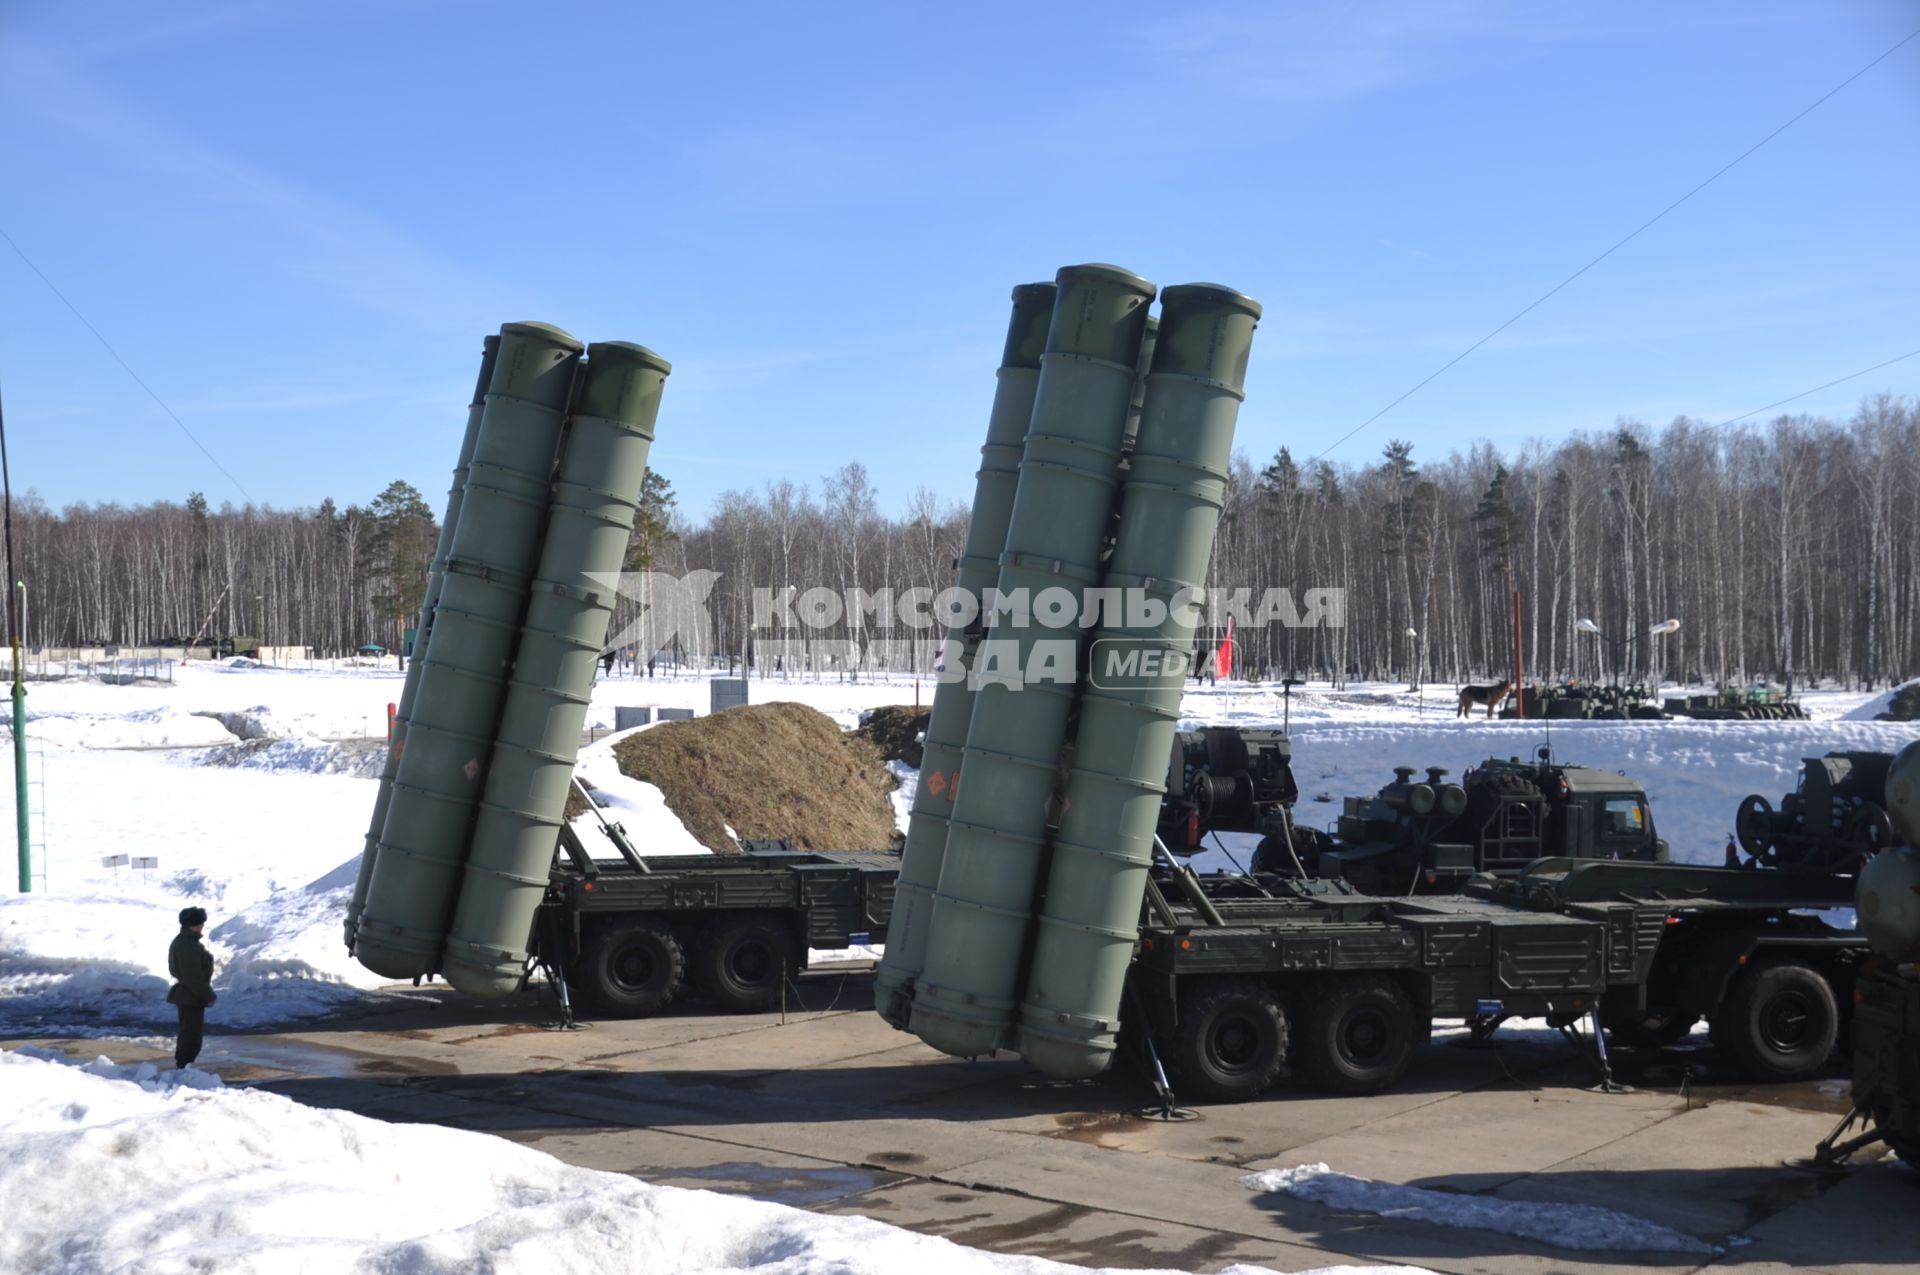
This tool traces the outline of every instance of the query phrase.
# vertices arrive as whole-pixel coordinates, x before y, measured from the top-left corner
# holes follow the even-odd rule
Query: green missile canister
[[[578,378],[556,473],[551,512],[464,871],[441,966],[442,975],[457,989],[485,1000],[512,995],[525,977],[534,918],[544,895],[592,690],[640,497],[668,362],[642,346],[613,342],[591,344]]]
[[[504,326],[486,404],[408,729],[355,943],[355,955],[368,969],[392,979],[430,974],[438,964],[493,743],[547,518],[555,453],[582,345],[573,336],[542,323],[517,323]]]
[[[1059,757],[1075,697],[1079,610],[1085,591],[1099,582],[1099,563],[1117,486],[1117,467],[1154,285],[1116,266],[1090,265],[1064,268],[1055,279],[1058,289],[997,585],[998,595],[1013,608],[994,613],[975,662],[976,697],[909,1027],[926,1043],[955,1056],[974,1057],[1002,1047],[1010,1032]],[[1066,626],[1047,599],[1065,600]]]
[[[485,405],[485,399],[499,345],[499,337],[493,334],[483,339],[483,356],[434,554],[430,564],[421,612],[415,626],[415,639],[391,731],[391,736],[353,893],[343,926],[347,948],[351,952],[371,880],[380,835],[390,803],[391,788],[404,747],[405,733],[417,693],[423,666],[417,656],[424,651],[437,605]]]
[[[940,666],[883,957],[875,976],[875,1008],[899,1029],[907,1026],[913,982],[918,975],[946,844],[956,782],[975,696],[967,677],[983,624],[976,616],[949,627],[940,656]],[[1033,406],[1056,293],[1054,283],[1032,283],[1013,289],[1013,306],[991,411],[964,552],[957,564],[955,587],[962,597],[979,600],[996,584],[1019,477],[1019,464]]]
[[[1062,816],[1052,844],[1046,889],[1021,1009],[1016,1047],[1029,1063],[1056,1079],[1085,1078],[1106,1070],[1112,1056],[1185,680],[1193,665],[1194,631],[1228,477],[1233,438],[1259,304],[1216,284],[1169,287],[1162,295],[1159,328],[1138,435],[1122,493],[1116,544],[1102,584],[1127,599],[1118,617],[1109,611],[1091,644]]]

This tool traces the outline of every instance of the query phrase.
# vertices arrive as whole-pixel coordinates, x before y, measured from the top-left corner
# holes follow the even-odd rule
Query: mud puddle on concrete
[[[1705,1050],[1675,1049],[1646,1055],[1616,1054],[1613,1069],[1616,1080],[1650,1092],[1666,1092],[1700,1106],[1720,1101],[1733,1101],[1843,1117],[1851,1108],[1851,1077],[1840,1064],[1830,1064],[1821,1075],[1803,1081],[1757,1082],[1733,1076],[1714,1054]]]
[[[254,1073],[268,1069],[295,1076],[340,1079],[386,1079],[396,1077],[421,1077],[459,1074],[457,1066],[440,1060],[380,1054],[336,1046],[319,1046],[304,1041],[264,1037],[233,1037],[225,1040],[211,1039],[202,1063],[222,1064],[229,1061]]]

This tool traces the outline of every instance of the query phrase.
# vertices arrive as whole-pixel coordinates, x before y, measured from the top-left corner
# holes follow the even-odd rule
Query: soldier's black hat
[[[207,919],[207,914],[204,909],[197,907],[189,907],[182,910],[179,914],[179,923],[184,927],[203,925]]]

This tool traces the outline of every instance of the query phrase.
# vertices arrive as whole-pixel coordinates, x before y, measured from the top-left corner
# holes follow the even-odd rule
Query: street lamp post
[[[1682,623],[1675,617],[1648,627],[1644,634],[1633,634],[1619,640],[1607,635],[1591,618],[1579,618],[1575,625],[1576,631],[1594,635],[1610,647],[1612,668],[1611,685],[1617,690],[1620,657],[1623,650],[1642,637],[1662,636],[1677,631]]]

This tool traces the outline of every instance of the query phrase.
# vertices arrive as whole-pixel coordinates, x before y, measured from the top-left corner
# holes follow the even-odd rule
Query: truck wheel
[[[1700,1016],[1664,1011],[1650,1010],[1643,1013],[1636,1012],[1602,1017],[1605,1031],[1619,1045],[1631,1048],[1663,1048],[1674,1044],[1687,1036],[1698,1022]]]
[[[600,1013],[637,1018],[665,1010],[681,988],[685,972],[685,956],[678,940],[667,927],[657,922],[641,921],[606,925],[593,937],[576,969],[576,986]]]
[[[1302,998],[1297,1060],[1311,1084],[1345,1095],[1371,1094],[1388,1088],[1405,1073],[1416,1043],[1416,1009],[1404,990],[1392,978],[1376,975],[1325,978],[1309,988]]]
[[[1773,843],[1776,829],[1774,813],[1768,799],[1762,794],[1751,794],[1743,800],[1737,810],[1735,820],[1735,833],[1741,847],[1752,860],[1766,862]]]
[[[1837,1039],[1839,1014],[1834,992],[1822,974],[1805,965],[1786,960],[1753,965],[1737,977],[1721,1010],[1709,1020],[1714,1046],[1733,1060],[1743,1074],[1752,1079],[1787,1081],[1805,1079],[1817,1073],[1829,1058]]]
[[[709,999],[720,1009],[736,1013],[764,1011],[778,1002],[780,991],[794,966],[793,941],[790,932],[777,922],[758,916],[742,916],[717,923],[704,941],[697,958],[698,982]]]
[[[1182,992],[1178,1012],[1180,1021],[1168,1056],[1183,1089],[1209,1101],[1238,1102],[1255,1098],[1283,1073],[1288,1041],[1288,1024],[1285,1010],[1273,988],[1254,980],[1236,979],[1200,983]]]

